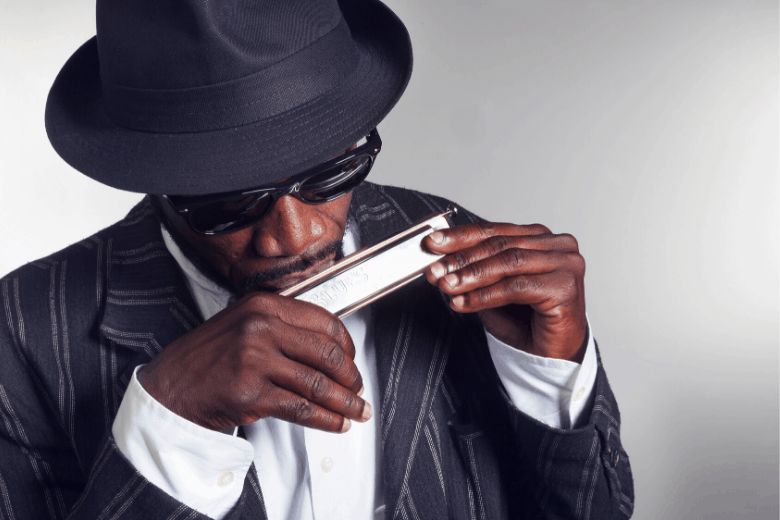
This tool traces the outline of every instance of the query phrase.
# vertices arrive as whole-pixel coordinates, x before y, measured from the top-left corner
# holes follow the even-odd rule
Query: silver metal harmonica
[[[342,318],[419,278],[428,266],[444,256],[430,253],[422,247],[422,240],[434,231],[451,227],[446,217],[457,215],[457,207],[450,205],[444,213],[433,214],[397,234],[378,243],[359,250],[319,273],[279,293],[283,295],[316,304]]]

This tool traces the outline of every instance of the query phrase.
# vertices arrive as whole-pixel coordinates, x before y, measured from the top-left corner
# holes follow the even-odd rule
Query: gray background
[[[589,266],[586,278],[588,313],[623,414],[623,440],[636,475],[636,519],[778,519],[778,3],[764,0],[546,0],[387,0],[409,27],[415,49],[415,72],[405,96],[380,128],[385,145],[371,179],[444,195],[489,219],[519,223],[543,222],[554,231],[575,234]],[[67,56],[94,33],[94,3],[81,0],[4,0],[0,12],[0,274],[72,243],[119,219],[141,197],[103,187],[72,170],[55,155],[44,135],[43,112],[47,90]]]

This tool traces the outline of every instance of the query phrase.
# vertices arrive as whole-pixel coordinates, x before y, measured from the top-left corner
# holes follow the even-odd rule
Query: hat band
[[[219,84],[184,89],[168,90],[141,89],[117,85],[101,79],[104,108],[109,119],[117,125],[136,130],[160,133],[180,133],[216,130],[245,125],[280,114],[302,105],[329,91],[341,83],[357,66],[359,55],[343,16],[339,23],[324,36],[281,61],[254,74]]]

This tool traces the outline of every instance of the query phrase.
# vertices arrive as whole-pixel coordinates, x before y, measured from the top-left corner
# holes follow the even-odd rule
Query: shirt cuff
[[[597,364],[594,341],[588,321],[588,336],[586,349],[582,365],[571,361],[537,356],[514,348],[497,339],[485,329],[489,350],[500,379],[514,406],[527,415],[552,427],[563,429],[579,428],[587,423],[593,403]]]
[[[254,457],[254,450],[249,442],[243,439],[204,428],[181,417],[170,411],[148,394],[138,381],[136,374],[143,365],[136,368],[121,403],[112,427],[112,433],[119,449],[142,476],[177,500],[205,515],[221,520],[237,502],[242,492],[244,480]]]

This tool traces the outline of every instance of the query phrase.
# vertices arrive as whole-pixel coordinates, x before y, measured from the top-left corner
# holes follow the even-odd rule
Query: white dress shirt
[[[236,436],[235,431],[220,433],[201,427],[178,416],[157,402],[143,389],[134,373],[113,424],[112,431],[119,449],[145,478],[184,504],[210,517],[221,520],[238,501],[251,463],[255,465],[269,520],[383,519],[382,458],[379,426],[380,402],[370,308],[366,307],[343,320],[356,348],[355,364],[362,375],[365,389],[362,397],[374,407],[373,417],[364,424],[353,421],[351,429],[343,434],[331,434],[273,418],[262,419],[244,427],[246,440]],[[580,426],[587,418],[592,404],[597,365],[591,332],[582,364],[530,355],[503,343],[486,331],[488,347],[500,378],[514,405],[528,415],[552,427],[567,429]],[[231,295],[203,276],[183,254],[163,227],[165,244],[184,272],[187,284],[204,319],[210,318],[230,303]],[[359,249],[357,235],[349,225],[344,238],[345,255]]]

